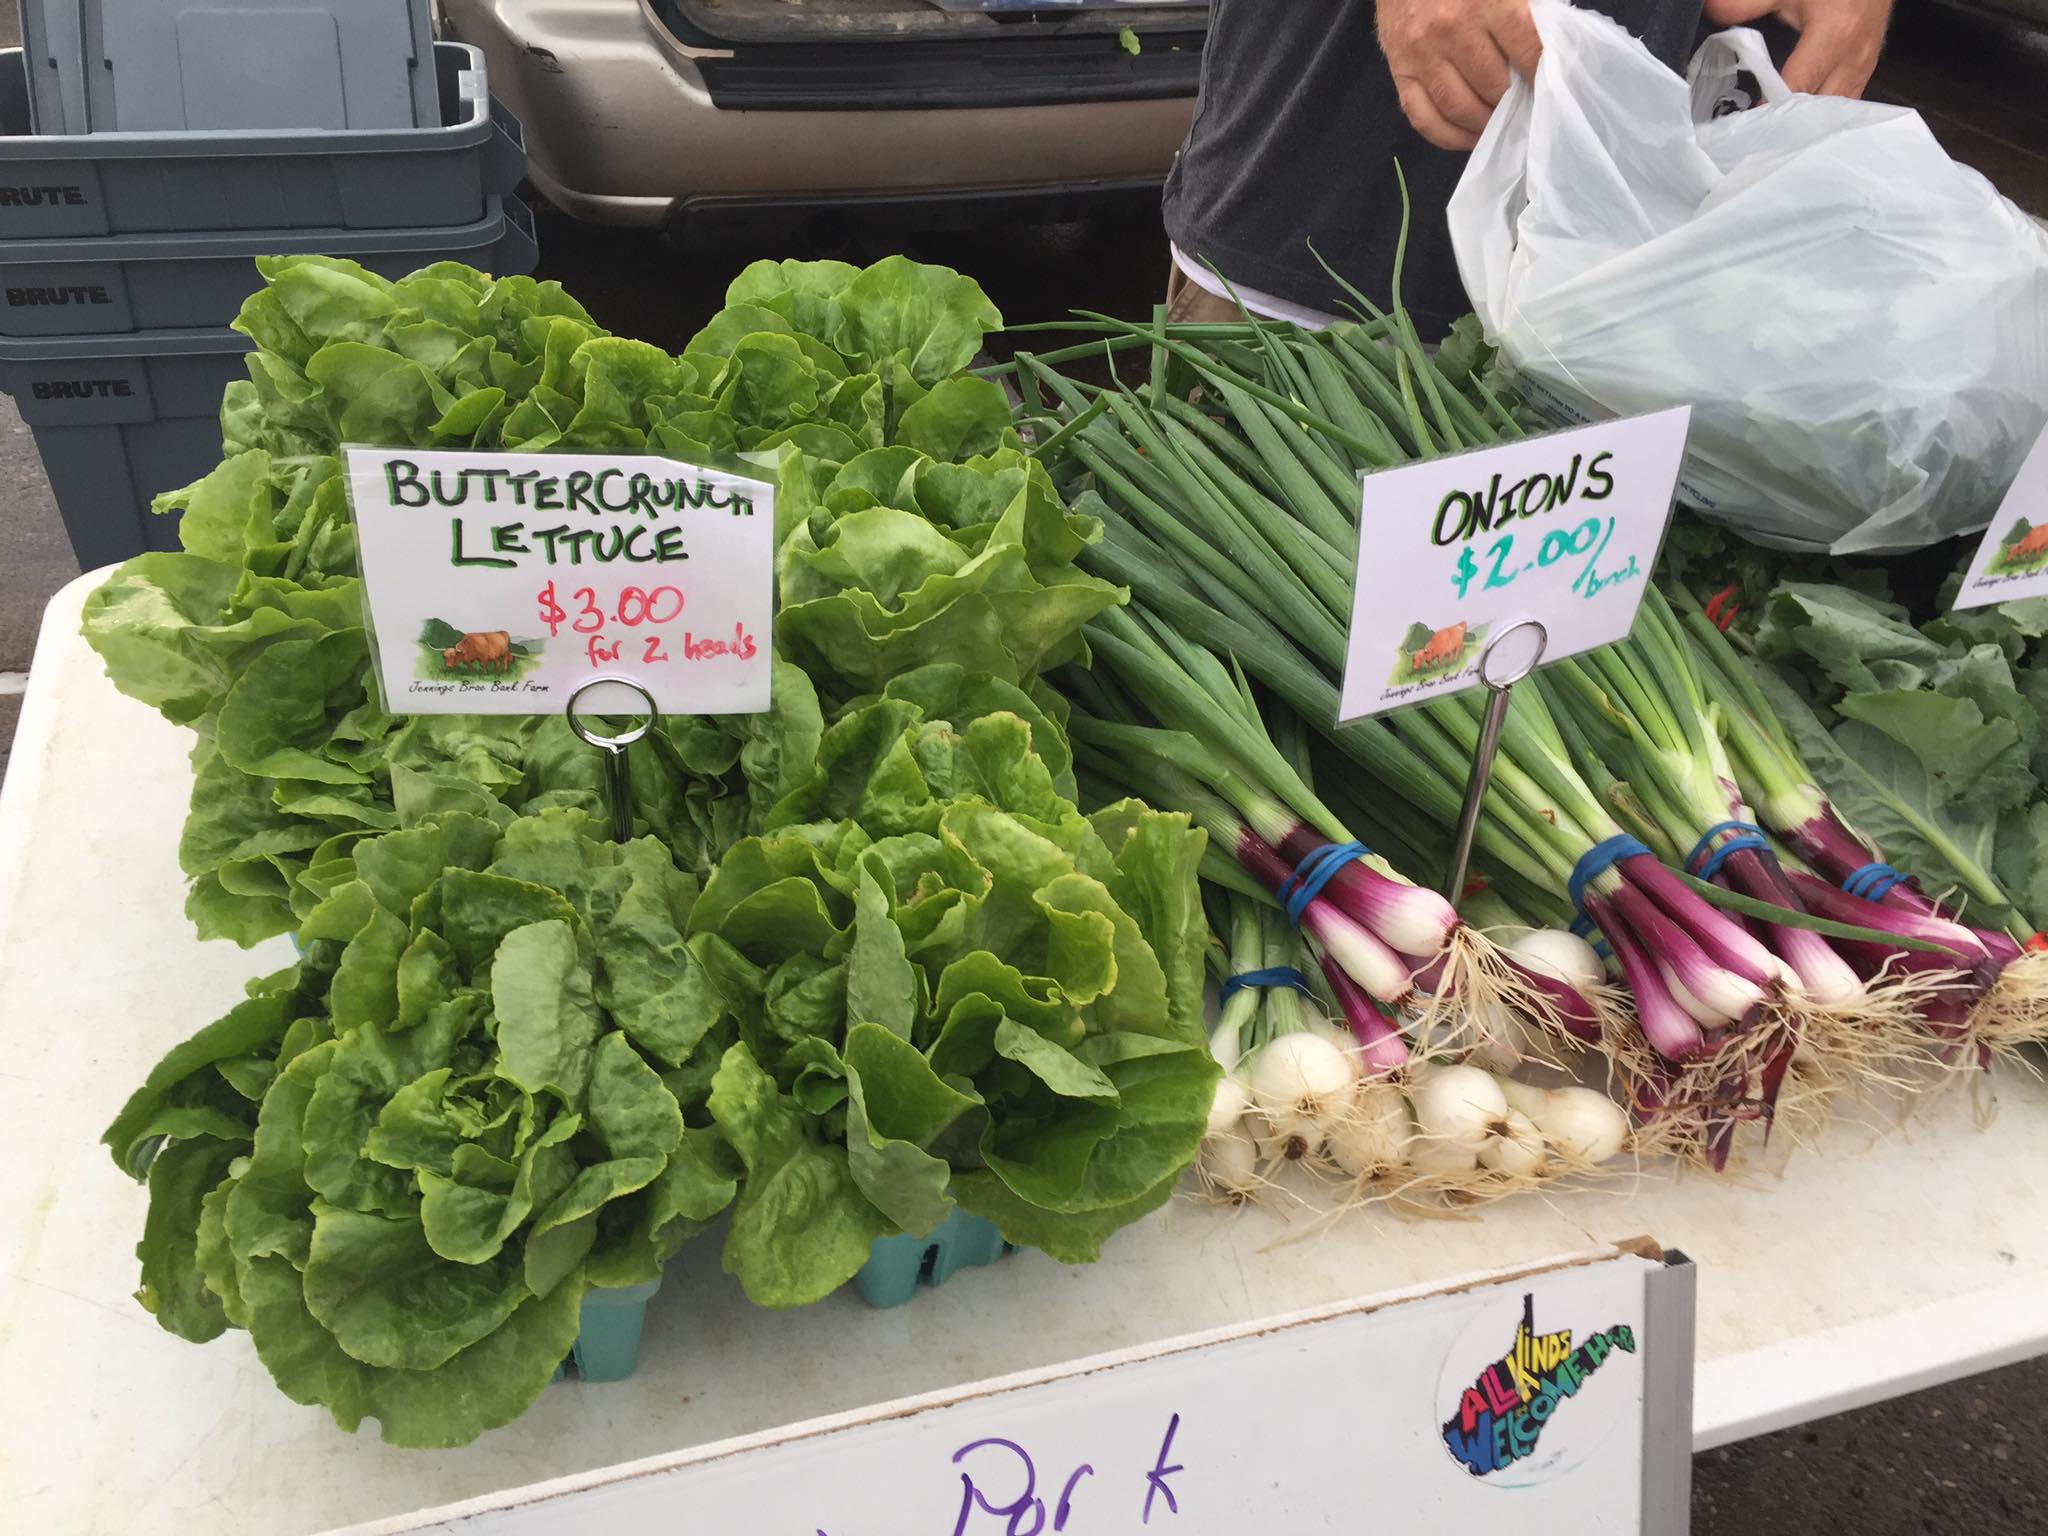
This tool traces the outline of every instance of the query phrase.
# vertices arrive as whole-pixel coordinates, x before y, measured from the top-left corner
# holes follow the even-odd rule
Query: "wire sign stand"
[[[605,776],[605,795],[610,816],[613,841],[623,844],[631,839],[633,816],[631,772],[627,748],[646,736],[661,717],[652,693],[637,680],[618,675],[601,675],[578,686],[566,702],[565,715],[570,728],[578,738],[604,754]],[[594,689],[606,686],[623,688],[639,695],[646,718],[614,737],[593,732],[578,716],[578,702]]]
[[[1491,694],[1477,741],[1459,820],[1444,895],[1455,906],[1461,902],[1476,833],[1514,685],[1530,675],[1541,664],[1548,642],[1548,632],[1542,621],[1523,618],[1495,632],[1482,648],[1478,663],[1478,677]],[[1495,652],[1508,637],[1524,631],[1532,633],[1535,644],[1526,661],[1500,676],[1493,675],[1491,665]]]

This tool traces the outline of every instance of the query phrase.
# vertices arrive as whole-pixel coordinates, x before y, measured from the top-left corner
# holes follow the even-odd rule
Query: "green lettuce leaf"
[[[858,1023],[847,1031],[845,1058],[849,1088],[846,1140],[851,1175],[869,1202],[898,1227],[914,1236],[927,1236],[952,1209],[946,1193],[953,1172],[946,1160],[927,1150],[958,1121],[977,1107],[980,1099],[943,1081],[910,1041],[875,1023]]]
[[[257,1258],[238,1268],[238,1282],[257,1352],[285,1395],[300,1403],[325,1405],[341,1428],[354,1432],[365,1418],[376,1417],[385,1442],[412,1449],[439,1449],[465,1445],[485,1430],[511,1422],[537,1399],[576,1340],[583,1284],[559,1283],[546,1297],[527,1297],[491,1332],[431,1370],[378,1368],[351,1357],[309,1309],[300,1274],[281,1258]]]
[[[256,1121],[215,1071],[219,1064],[276,1046],[297,1014],[298,1002],[291,987],[275,981],[166,1054],[127,1101],[101,1138],[122,1170],[137,1178],[145,1174],[157,1137],[203,1135],[227,1142],[252,1140]]]
[[[921,265],[901,255],[884,258],[851,279],[836,297],[841,323],[833,342],[843,354],[869,371],[882,362],[896,358],[918,383],[928,387],[965,369],[980,350],[986,333],[1001,326],[1001,315],[976,282],[947,268]]]
[[[592,1067],[592,1050],[603,1024],[592,993],[589,972],[580,959],[575,933],[566,922],[545,920],[514,929],[500,942],[492,968],[492,994],[504,1075],[530,1093],[552,1090],[571,1109],[582,1107],[588,1089]]]
[[[746,1169],[724,1248],[724,1264],[758,1305],[797,1307],[822,1299],[851,1277],[867,1259],[872,1241],[890,1230],[888,1221],[863,1195],[852,1177],[845,1146],[823,1146],[806,1133],[803,1113],[778,1090],[743,1043],[725,1053],[709,1099],[713,1120]]]
[[[205,1342],[223,1332],[229,1323],[220,1298],[208,1286],[200,1262],[199,1247],[202,1204],[228,1176],[230,1165],[247,1150],[243,1144],[200,1137],[171,1144],[152,1163],[149,1170],[150,1203],[143,1237],[136,1250],[141,1263],[141,1286],[136,1299],[169,1331],[194,1342]]]
[[[304,1273],[305,1306],[347,1355],[363,1364],[415,1371],[433,1370],[496,1330],[529,1295],[517,1263],[452,1264],[432,1251],[418,1217],[393,1217],[336,1208],[317,1201],[313,1204],[314,1230]]]

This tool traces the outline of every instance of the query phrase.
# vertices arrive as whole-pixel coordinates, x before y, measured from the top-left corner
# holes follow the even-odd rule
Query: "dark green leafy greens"
[[[1754,644],[1779,713],[1826,792],[1855,824],[1932,892],[1954,890],[1966,898],[1973,923],[2004,927],[2017,916],[2028,929],[2048,920],[2048,810],[2040,794],[2048,757],[2042,710],[2048,706],[2047,603],[2033,601],[1951,613],[1916,628],[1903,607],[1874,591],[1829,584],[1788,582],[1778,584],[1755,623]]]

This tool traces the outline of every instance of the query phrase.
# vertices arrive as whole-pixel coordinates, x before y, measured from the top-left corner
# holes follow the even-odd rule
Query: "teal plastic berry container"
[[[587,1382],[612,1382],[628,1378],[635,1371],[648,1303],[661,1286],[660,1277],[651,1281],[629,1287],[588,1289],[581,1304],[578,1335],[570,1355],[579,1378]],[[569,1361],[565,1361],[554,1377],[558,1382],[566,1377]]]
[[[920,1285],[941,1285],[962,1269],[992,1264],[1010,1250],[994,1223],[956,1208],[933,1232],[922,1238],[902,1234],[874,1241],[868,1260],[857,1273],[854,1282],[863,1299],[876,1308],[893,1308],[913,1300]]]

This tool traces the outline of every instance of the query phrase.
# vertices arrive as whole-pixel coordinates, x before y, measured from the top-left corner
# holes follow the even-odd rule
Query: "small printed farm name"
[[[689,559],[683,525],[660,520],[686,511],[721,511],[738,518],[754,516],[753,499],[738,489],[722,489],[702,476],[659,476],[613,468],[553,474],[534,469],[478,466],[425,470],[410,460],[394,457],[383,464],[388,504],[407,509],[497,508],[481,517],[456,515],[450,519],[451,563],[457,567],[515,568],[523,563],[571,566],[620,562],[662,564]],[[605,520],[591,527],[514,514],[579,513]]]
[[[1532,1294],[1525,1294],[1523,1316],[1506,1356],[1489,1364],[1461,1394],[1457,1409],[1442,1427],[1443,1440],[1452,1455],[1473,1477],[1485,1477],[1532,1456],[1546,1426],[1616,1350],[1633,1355],[1637,1345],[1631,1328],[1623,1324],[1594,1334],[1575,1347],[1571,1329],[1539,1334],[1534,1327]]]

